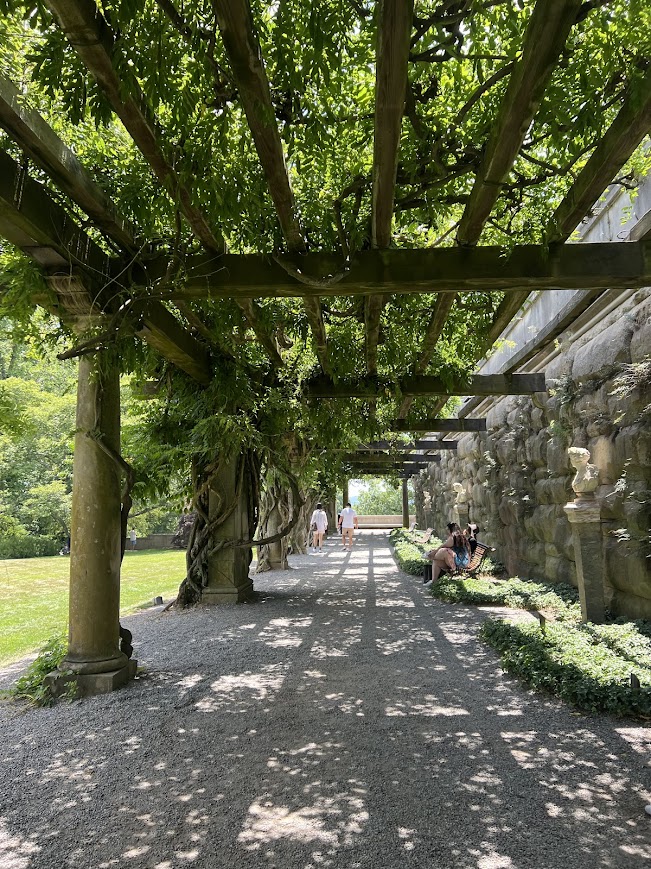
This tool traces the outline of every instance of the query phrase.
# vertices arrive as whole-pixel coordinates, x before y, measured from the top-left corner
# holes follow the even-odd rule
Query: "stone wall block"
[[[635,316],[629,313],[618,319],[608,327],[600,332],[585,345],[577,349],[572,366],[572,378],[579,383],[587,380],[594,379],[601,373],[616,364],[630,361],[630,346],[635,324]]]
[[[585,427],[588,438],[597,438],[601,436],[610,436],[612,433],[615,427],[612,420],[607,414],[599,413],[587,423]]]
[[[589,441],[588,445],[592,458],[592,462],[599,468],[601,484],[614,484],[621,472],[621,467],[617,460],[616,449],[612,437],[601,436]]]
[[[573,498],[571,483],[571,476],[561,477],[544,479],[535,483],[535,500],[540,504],[558,504],[563,505]]]
[[[530,427],[532,431],[537,433],[546,426],[545,414],[545,410],[542,408],[533,407],[530,416]]]
[[[577,587],[576,569],[573,561],[571,562],[564,558],[560,558],[548,557],[545,564],[545,580],[551,584],[564,583]]]
[[[615,590],[610,601],[610,609],[615,616],[635,614],[635,618],[651,619],[651,599],[639,597],[635,595],[621,591]]]
[[[607,536],[605,542],[605,552],[608,578],[614,588],[626,593],[631,593],[641,598],[651,600],[651,575],[644,552],[637,541],[619,541],[615,538]]]
[[[635,321],[634,332],[631,339],[630,354],[632,362],[640,362],[649,356],[651,345],[651,300],[646,296],[635,311]]]
[[[551,476],[566,476],[571,473],[567,452],[567,444],[564,439],[557,437],[553,437],[548,441],[547,448],[547,463]]]

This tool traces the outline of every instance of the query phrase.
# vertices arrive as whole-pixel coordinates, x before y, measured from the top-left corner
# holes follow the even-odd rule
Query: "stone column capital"
[[[595,500],[588,500],[578,499],[565,505],[564,510],[570,524],[597,523],[601,521],[601,506],[599,502]]]

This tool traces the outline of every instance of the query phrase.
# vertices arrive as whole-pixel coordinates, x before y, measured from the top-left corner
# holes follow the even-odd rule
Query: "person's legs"
[[[343,528],[343,545],[345,549],[348,544],[348,548],[352,548],[353,538],[353,528]]]
[[[449,548],[441,547],[436,551],[432,560],[432,580],[435,582],[438,578],[445,567],[452,571],[454,570],[454,554]]]
[[[315,528],[312,533],[312,548],[314,552],[317,549],[318,541],[318,532]]]
[[[320,531],[317,531],[316,535],[317,543],[319,550],[321,551],[323,547],[323,544],[324,532]]]

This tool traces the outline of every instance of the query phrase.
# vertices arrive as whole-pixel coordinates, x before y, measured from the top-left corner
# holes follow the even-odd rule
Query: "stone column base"
[[[117,670],[92,674],[82,674],[56,670],[46,676],[44,682],[53,696],[57,698],[69,692],[73,697],[78,698],[108,693],[122,687],[134,678],[137,670],[137,661],[130,658],[125,666]],[[76,689],[73,694],[73,685]]]
[[[214,605],[238,603],[244,602],[252,597],[254,590],[253,583],[250,579],[247,583],[239,586],[209,586],[203,589],[201,603],[207,605]]]

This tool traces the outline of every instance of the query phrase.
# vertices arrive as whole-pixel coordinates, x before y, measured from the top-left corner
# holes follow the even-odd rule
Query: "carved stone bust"
[[[568,450],[569,461],[576,470],[576,474],[572,482],[572,487],[575,493],[576,498],[582,500],[586,499],[590,500],[594,498],[594,492],[599,484],[599,469],[594,465],[589,463],[590,458],[590,454],[589,450],[578,447],[570,447]]]
[[[456,504],[459,505],[465,504],[467,501],[467,494],[464,486],[460,483],[456,482],[457,483],[453,483],[452,488],[456,495]]]

